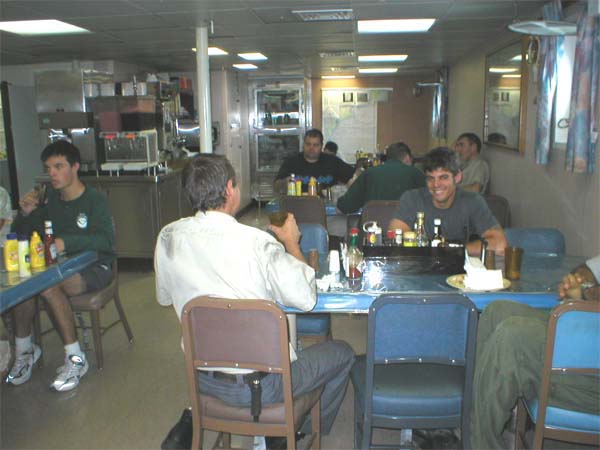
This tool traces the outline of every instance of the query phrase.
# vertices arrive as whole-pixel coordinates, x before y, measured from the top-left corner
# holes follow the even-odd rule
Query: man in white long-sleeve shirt
[[[212,155],[201,155],[188,163],[183,173],[184,188],[196,214],[167,225],[159,234],[155,254],[155,267],[158,302],[163,305],[173,305],[179,317],[186,302],[200,295],[244,299],[263,298],[306,311],[312,310],[316,302],[315,273],[306,263],[299,246],[300,232],[291,213],[282,227],[270,226],[277,239],[264,231],[238,223],[234,216],[240,205],[240,194],[233,168],[226,158]],[[297,354],[290,346],[293,395],[298,396],[324,385],[321,403],[321,430],[325,435],[329,432],[344,396],[348,380],[348,373],[354,361],[354,353],[345,342],[329,341],[306,348]],[[242,382],[236,382],[230,373],[208,372],[199,374],[201,390],[230,404],[243,406],[250,404],[250,389]],[[263,405],[283,401],[280,376],[271,373],[261,380]],[[295,343],[295,321],[290,320],[290,342]]]

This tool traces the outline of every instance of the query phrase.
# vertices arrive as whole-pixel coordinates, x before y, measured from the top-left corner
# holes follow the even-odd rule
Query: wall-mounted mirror
[[[527,95],[527,69],[524,62],[524,55],[522,43],[518,41],[495,51],[486,57],[485,115],[484,122],[484,141],[489,144],[517,151],[524,152],[525,146],[525,107]]]

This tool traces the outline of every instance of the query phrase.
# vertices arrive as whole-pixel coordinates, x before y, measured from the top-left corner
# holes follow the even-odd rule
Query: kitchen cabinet
[[[107,195],[108,203],[114,218],[117,231],[116,249],[118,257],[130,257],[153,258],[157,235],[165,225],[178,219],[192,214],[191,208],[182,191],[181,182],[181,171],[177,170],[166,174],[162,174],[154,176],[138,175],[108,176],[81,176],[82,181]]]

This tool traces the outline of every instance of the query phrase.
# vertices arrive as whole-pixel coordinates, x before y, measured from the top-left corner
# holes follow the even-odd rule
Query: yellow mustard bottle
[[[298,176],[295,181],[296,185],[295,190],[296,191],[295,194],[297,196],[301,196],[302,194],[302,178],[299,176]]]
[[[4,249],[4,257],[5,267],[8,272],[18,272],[19,268],[18,251],[18,242],[16,233],[9,233],[5,242]]]
[[[31,269],[37,270],[45,268],[44,245],[37,231],[34,231],[31,237],[30,242],[30,257]]]

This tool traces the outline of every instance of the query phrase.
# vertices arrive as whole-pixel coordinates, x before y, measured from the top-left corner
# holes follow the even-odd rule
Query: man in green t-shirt
[[[80,378],[88,371],[88,361],[77,340],[74,319],[69,300],[70,296],[101,289],[109,285],[113,278],[112,265],[115,256],[113,247],[115,238],[112,220],[105,196],[89,186],[84,185],[79,178],[80,156],[78,149],[67,141],[57,141],[47,146],[42,152],[41,159],[51,182],[46,198],[41,198],[39,191],[30,191],[19,201],[20,209],[12,228],[20,234],[29,237],[34,230],[42,235],[45,220],[52,221],[56,250],[60,253],[72,254],[87,250],[96,250],[100,257],[96,264],[40,293],[54,319],[65,348],[65,360],[50,388],[56,391],[68,391],[78,386]],[[5,382],[15,385],[23,384],[30,379],[33,366],[41,354],[41,348],[32,342],[32,323],[35,313],[35,304],[33,298],[14,307],[15,327],[15,362]]]
[[[412,156],[410,148],[404,142],[399,142],[389,145],[386,149],[386,162],[382,165],[370,168],[358,176],[343,196],[338,199],[337,206],[339,210],[346,214],[357,212],[368,200],[398,200],[405,191],[425,186],[425,178],[423,173],[412,165]]]

